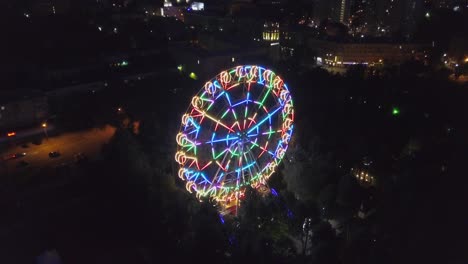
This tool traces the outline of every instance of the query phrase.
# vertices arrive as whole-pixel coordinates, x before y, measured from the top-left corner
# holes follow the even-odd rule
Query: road
[[[28,144],[27,149],[20,146],[11,147],[1,152],[0,156],[3,157],[13,154],[26,152],[26,156],[21,158],[5,161],[3,165],[0,164],[0,175],[14,174],[21,173],[26,173],[32,170],[39,169],[45,167],[55,167],[62,164],[70,163],[74,161],[74,155],[78,153],[82,153],[90,159],[94,159],[98,157],[101,151],[102,145],[108,142],[115,132],[115,128],[111,126],[107,126],[102,129],[95,128],[88,130],[76,132],[69,132],[43,140],[41,145]],[[49,153],[53,151],[58,151],[61,155],[56,158],[50,158]],[[20,161],[24,161],[30,164],[26,167],[20,168],[16,167]]]

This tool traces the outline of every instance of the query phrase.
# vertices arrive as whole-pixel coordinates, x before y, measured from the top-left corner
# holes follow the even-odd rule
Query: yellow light
[[[465,64],[466,63],[468,62],[468,58],[467,56],[464,60]]]
[[[195,80],[197,80],[198,79],[197,75],[193,72],[191,72],[189,76],[191,78]]]
[[[45,128],[47,127],[47,123],[42,123],[42,127]]]

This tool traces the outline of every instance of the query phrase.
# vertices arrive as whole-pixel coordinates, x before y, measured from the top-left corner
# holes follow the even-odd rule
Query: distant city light
[[[102,27],[100,26],[98,26],[98,30],[101,31],[102,31]]]
[[[191,72],[189,76],[191,79],[197,80],[198,79],[197,75],[193,72]]]
[[[16,132],[11,132],[7,133],[8,138],[9,137],[12,137],[16,135]]]
[[[428,11],[425,15],[426,18],[430,18],[430,13]]]
[[[396,116],[400,114],[400,109],[396,107],[393,107],[392,111],[392,115]]]
[[[191,5],[191,9],[195,11],[200,11],[204,10],[204,3],[202,2],[193,2]]]
[[[180,71],[184,70],[183,69],[183,67],[184,66],[181,65],[177,66],[177,69]]]

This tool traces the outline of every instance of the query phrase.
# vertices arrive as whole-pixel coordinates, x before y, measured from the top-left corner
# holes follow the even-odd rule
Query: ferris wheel
[[[208,82],[204,86],[192,99],[187,111],[182,117],[180,130],[176,137],[178,146],[175,159],[180,166],[178,176],[186,182],[186,188],[190,193],[195,192],[198,198],[207,197],[220,202],[227,202],[238,199],[243,196],[247,186],[258,188],[266,185],[266,180],[272,175],[284,156],[293,131],[294,109],[290,92],[281,78],[272,71],[259,66],[252,66],[238,66],[222,72]]]

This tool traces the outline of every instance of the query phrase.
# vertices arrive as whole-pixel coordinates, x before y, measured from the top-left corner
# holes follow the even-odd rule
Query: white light
[[[232,62],[235,62],[235,58],[233,56],[232,58]]]
[[[102,31],[102,27],[98,26],[98,30],[101,31]]]
[[[197,64],[200,64],[200,60],[197,60]]]
[[[275,46],[281,44],[279,42],[275,42],[270,44],[271,46]]]
[[[191,9],[195,11],[200,11],[204,10],[204,3],[202,2],[193,2],[191,5]]]

